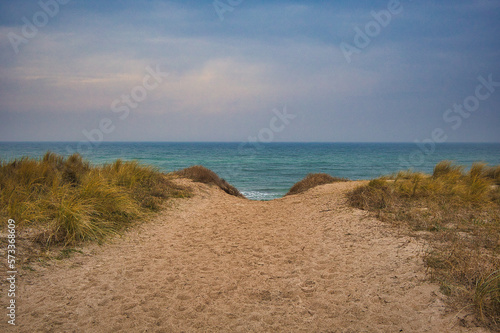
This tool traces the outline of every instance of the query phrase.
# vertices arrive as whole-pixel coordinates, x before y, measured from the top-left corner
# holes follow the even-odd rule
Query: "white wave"
[[[251,200],[261,200],[259,201],[266,200],[270,200],[275,199],[280,197],[280,195],[276,193],[270,193],[255,191],[242,191],[241,193],[247,198]]]

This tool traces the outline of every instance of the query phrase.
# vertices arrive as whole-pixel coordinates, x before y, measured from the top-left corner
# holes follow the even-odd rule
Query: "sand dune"
[[[279,332],[483,332],[478,328],[464,328],[455,314],[446,312],[438,286],[425,282],[425,269],[421,257],[423,244],[346,205],[344,193],[355,186],[354,182],[325,185],[301,194],[267,202],[255,202],[230,196],[215,188],[180,180],[194,188],[196,195],[190,199],[179,199],[152,221],[144,224],[106,245],[87,247],[85,252],[23,276],[19,283],[17,331],[30,332]],[[6,320],[1,320],[0,331],[7,329]]]

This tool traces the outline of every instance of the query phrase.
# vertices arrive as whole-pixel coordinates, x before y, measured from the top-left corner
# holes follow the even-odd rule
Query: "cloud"
[[[110,2],[73,0],[16,55],[6,37],[9,32],[20,31],[23,16],[29,17],[39,7],[33,5],[14,8],[13,1],[5,1],[0,7],[0,118],[8,120],[29,137],[32,127],[16,123],[25,117],[58,117],[58,128],[68,125],[74,132],[46,126],[49,138],[79,136],[78,126],[90,126],[106,115],[112,115],[110,104],[142,83],[148,66],[160,68],[169,74],[158,88],[151,91],[130,118],[112,138],[123,140],[139,140],[147,133],[152,138],[164,139],[160,119],[171,116],[170,133],[188,133],[195,140],[239,140],[266,121],[270,109],[287,105],[299,115],[294,135],[282,135],[288,140],[382,140],[408,141],[426,135],[428,130],[440,125],[440,113],[469,94],[478,75],[492,74],[500,81],[499,51],[498,1],[482,1],[439,4],[432,2],[402,2],[405,9],[347,64],[339,46],[342,41],[352,43],[356,27],[363,27],[374,18],[369,13],[387,8],[387,1],[368,2],[278,1],[244,1],[220,21],[211,3],[204,1],[134,1]],[[500,94],[493,96],[484,106],[487,110],[471,123],[475,129],[483,127],[490,140],[499,140],[493,129],[498,127],[499,119],[490,110],[500,107]],[[457,140],[485,139],[483,135],[464,130]],[[41,131],[35,138],[44,138]]]

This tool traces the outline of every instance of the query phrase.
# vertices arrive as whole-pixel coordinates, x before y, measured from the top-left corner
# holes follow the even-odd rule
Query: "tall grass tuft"
[[[100,166],[92,166],[79,155],[75,154],[65,158],[48,151],[41,159],[23,158],[8,162],[0,161],[0,215],[5,221],[9,218],[15,219],[19,227],[29,227],[38,230],[38,234],[35,238],[41,243],[48,245],[59,243],[66,245],[88,240],[100,240],[117,232],[148,212],[159,210],[163,201],[168,198],[190,195],[187,191],[174,185],[166,176],[153,168],[140,165],[136,162],[124,162],[119,160],[111,164]]]
[[[448,178],[452,177],[456,179],[456,178],[460,178],[463,174],[464,166],[454,165],[452,161],[440,161],[434,168],[432,177],[436,178],[443,177],[448,177]]]
[[[487,276],[478,280],[477,283],[474,295],[474,302],[479,312],[481,319],[485,319],[486,317],[495,316],[495,312],[496,313],[500,312],[500,270],[496,270]]]
[[[334,177],[328,174],[324,173],[311,173],[304,178],[300,181],[294,184],[290,189],[286,195],[291,195],[305,192],[306,191],[317,186],[328,184],[336,182],[344,182],[349,180],[342,178]]]
[[[351,205],[364,210],[375,209],[380,210],[388,208],[393,206],[394,201],[393,196],[394,189],[390,188],[388,182],[384,179],[374,179],[369,182],[368,186],[362,186],[357,188],[352,192],[350,194],[350,201]]]
[[[398,173],[394,182],[388,182],[383,178],[372,180],[368,185],[357,188],[347,196],[352,206],[374,212],[382,220],[401,225],[407,225],[429,241],[431,249],[424,258],[432,278],[441,283],[442,290],[451,297],[455,305],[474,305],[478,315],[485,324],[499,329],[500,319],[499,290],[500,244],[500,188],[496,185],[499,167],[489,167],[482,163],[474,163],[469,171],[448,161],[443,161],[436,165],[432,175],[406,171]]]

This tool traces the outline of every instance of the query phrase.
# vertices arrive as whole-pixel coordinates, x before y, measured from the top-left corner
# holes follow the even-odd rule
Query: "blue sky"
[[[276,110],[285,110],[296,117],[273,134],[273,141],[409,142],[431,139],[434,129],[441,128],[448,142],[500,142],[500,86],[481,87],[478,99],[475,94],[481,78],[500,83],[500,1],[487,0],[467,1],[279,1],[221,0],[216,4],[227,11],[218,13],[212,1],[113,1],[49,0],[27,1],[4,0],[0,4],[0,141],[76,141],[98,139],[106,141],[245,141],[269,127]],[[465,101],[473,111],[456,111]],[[156,82],[150,70],[163,73]],[[358,50],[345,57],[346,46]],[[38,29],[34,33],[26,22]]]

